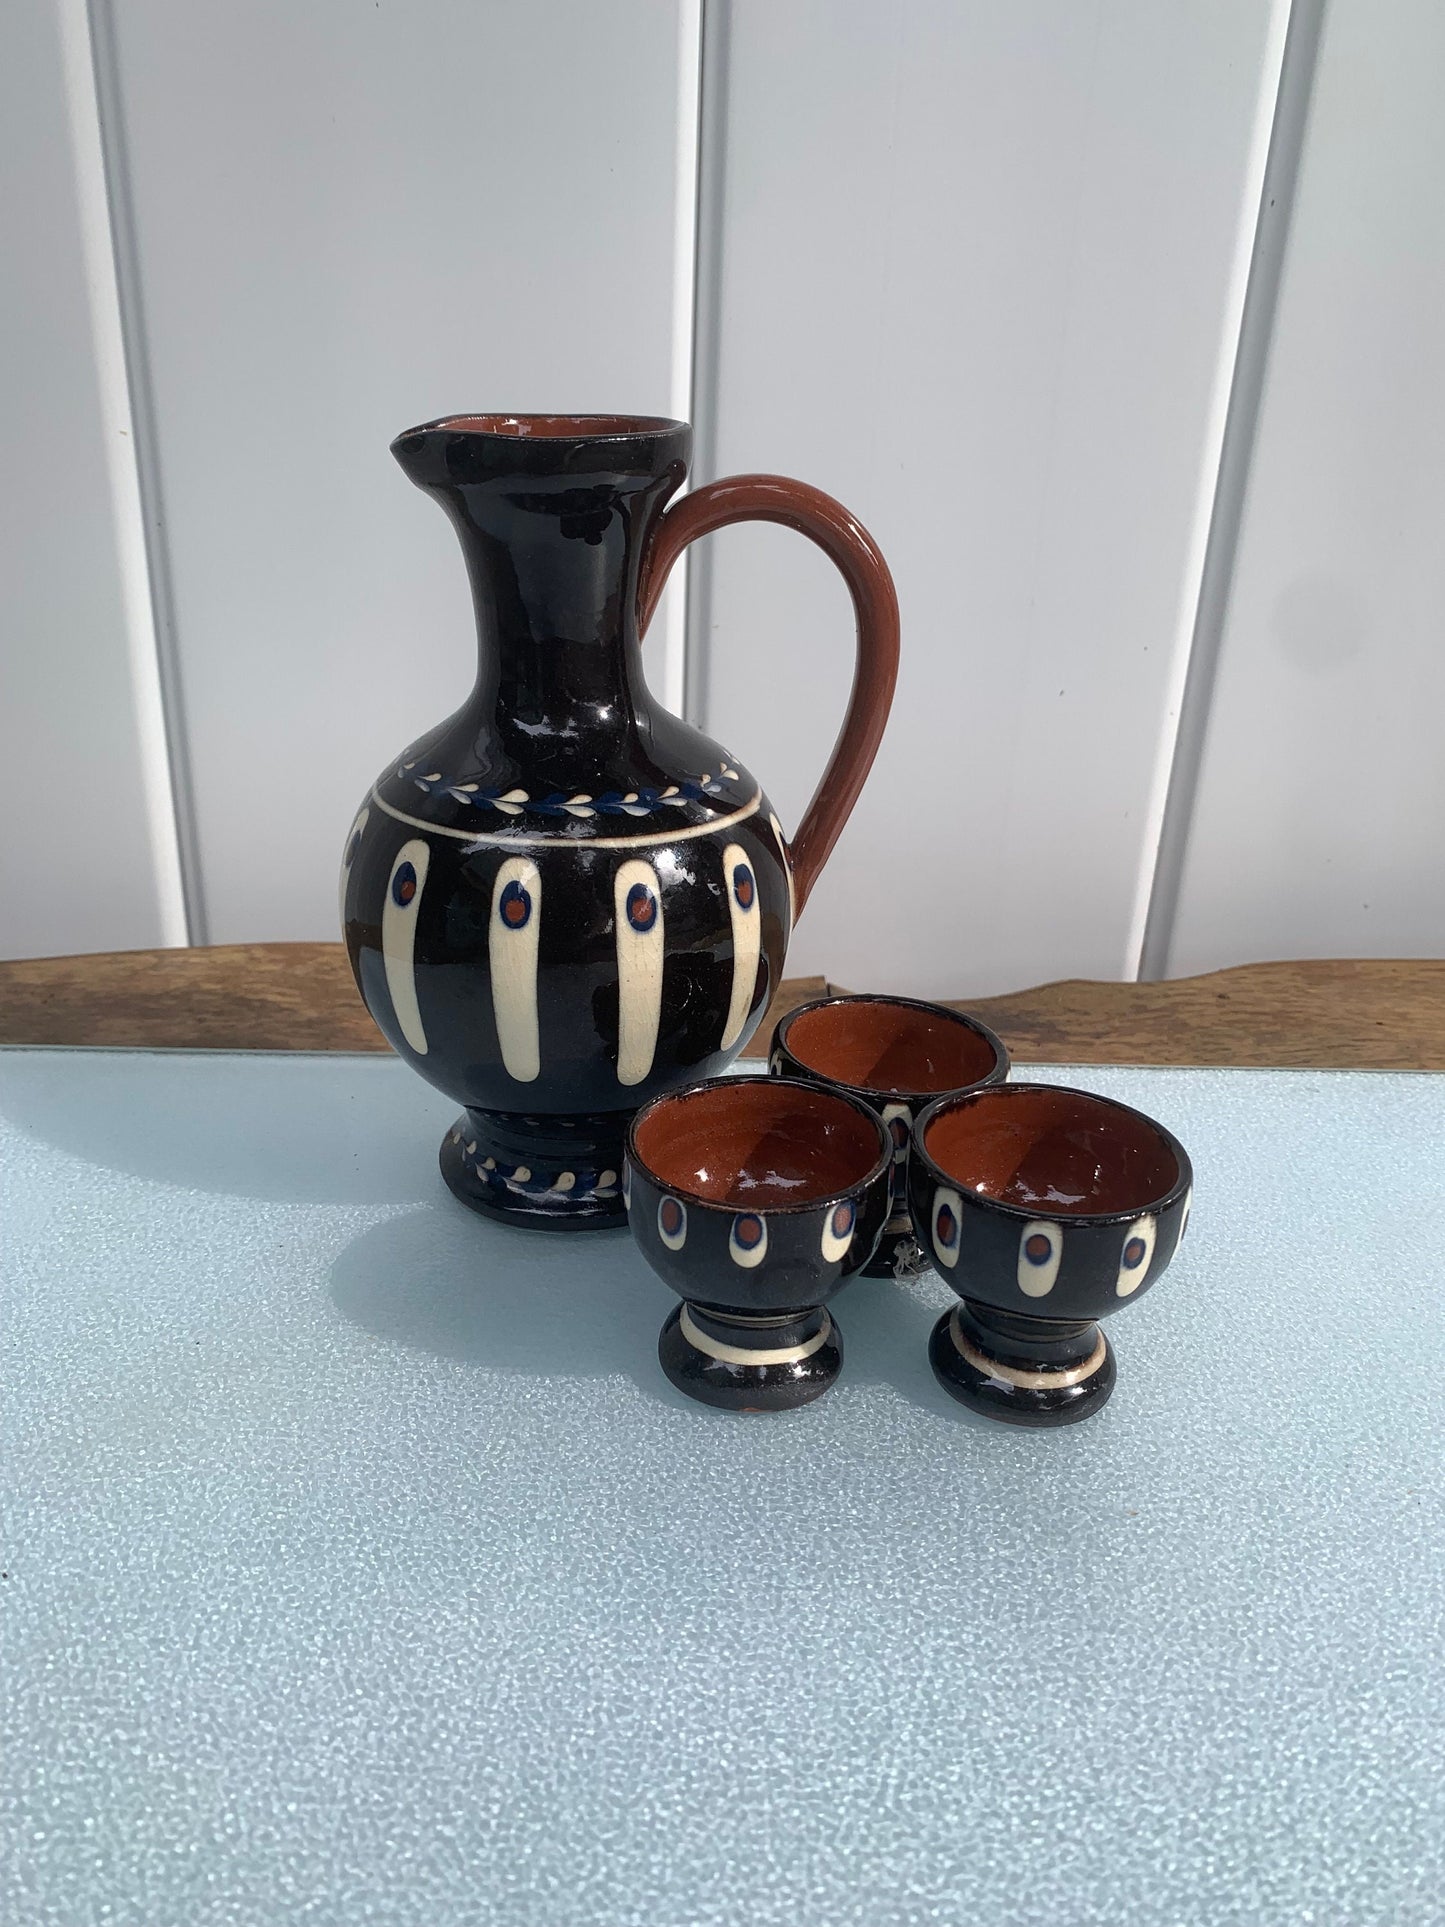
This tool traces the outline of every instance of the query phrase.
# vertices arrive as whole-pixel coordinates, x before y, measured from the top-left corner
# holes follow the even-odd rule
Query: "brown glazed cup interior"
[[[922,1121],[922,1146],[928,1158],[962,1190],[1047,1216],[1136,1213],[1162,1202],[1180,1179],[1181,1165],[1166,1135],[1151,1120],[1128,1107],[1081,1092],[1039,1085],[998,1086],[958,1099]]]
[[[870,1092],[923,1095],[958,1090],[980,1082],[993,1074],[999,1060],[992,1041],[964,1019],[937,1006],[878,998],[848,998],[806,1007],[786,1021],[781,1041],[797,1061],[828,1080]]]
[[[822,1088],[781,1079],[743,1077],[714,1083],[653,1101],[636,1119],[630,1136],[634,1156],[656,1182],[668,1190],[714,1204],[755,1209],[800,1207],[838,1196],[883,1173],[891,1158],[891,1143],[880,1122],[851,1100]]]

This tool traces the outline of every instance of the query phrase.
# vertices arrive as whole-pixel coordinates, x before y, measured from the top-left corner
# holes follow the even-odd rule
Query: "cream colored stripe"
[[[730,1004],[721,1039],[721,1049],[730,1049],[740,1038],[748,1017],[756,988],[760,950],[760,909],[756,875],[743,846],[730,842],[722,852],[722,869],[730,916],[733,947],[733,970]],[[738,902],[733,875],[739,865],[746,866],[753,879],[752,904],[746,909]]]
[[[539,1074],[540,1062],[537,983],[542,887],[538,865],[529,857],[507,858],[499,867],[494,881],[489,931],[489,957],[493,1011],[503,1063],[509,1076],[519,1082],[534,1081]],[[521,928],[509,928],[502,914],[502,895],[510,883],[517,883],[529,899],[529,914]]]
[[[963,1336],[959,1326],[958,1312],[956,1308],[949,1320],[949,1332],[956,1349],[969,1364],[986,1376],[1028,1390],[1062,1389],[1079,1383],[1092,1376],[1104,1364],[1107,1353],[1106,1341],[1101,1331],[1095,1351],[1080,1365],[1056,1371],[1027,1371],[1006,1365],[976,1350]]]
[[[387,877],[382,910],[382,947],[384,970],[393,1008],[405,1041],[418,1056],[428,1054],[428,1044],[417,1000],[414,969],[414,949],[417,920],[429,867],[429,847],[423,839],[413,839],[402,846]],[[398,870],[409,862],[416,876],[415,891],[409,903],[400,906],[393,898],[392,886]]]
[[[652,1069],[660,1021],[664,957],[664,918],[661,889],[655,869],[645,861],[636,859],[620,864],[614,878],[615,947],[618,973],[618,1035],[617,1078],[623,1086],[635,1086],[644,1080]],[[650,929],[634,929],[626,913],[629,893],[639,885],[647,891],[656,909]]]
[[[758,813],[762,792],[757,792],[749,802],[731,814],[705,823],[622,836],[575,838],[550,833],[521,831],[469,832],[415,818],[386,802],[374,787],[371,798],[382,811],[403,824],[477,847],[492,845],[519,846],[534,844],[583,850],[632,848],[670,844],[727,830]]]
[[[720,1362],[757,1366],[799,1362],[811,1356],[821,1348],[832,1334],[831,1318],[825,1311],[823,1326],[812,1338],[798,1345],[768,1350],[743,1348],[726,1344],[702,1332],[691,1319],[688,1305],[684,1302],[680,1317],[680,1329],[685,1339],[696,1349]]]

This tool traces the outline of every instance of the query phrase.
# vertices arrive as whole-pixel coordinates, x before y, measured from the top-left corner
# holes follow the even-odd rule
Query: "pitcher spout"
[[[692,434],[687,424],[649,416],[456,415],[409,430],[394,441],[393,452],[409,478],[443,505],[460,537],[472,583],[486,684],[511,675],[535,690],[552,678],[532,660],[532,652],[561,643],[575,645],[582,682],[614,696],[637,672],[637,587],[650,530],[686,474]],[[515,688],[493,690],[513,702]]]

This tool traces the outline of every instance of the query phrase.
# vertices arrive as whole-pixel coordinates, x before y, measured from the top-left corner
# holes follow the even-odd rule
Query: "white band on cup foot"
[[[729,1345],[701,1331],[692,1319],[688,1305],[683,1303],[679,1323],[682,1336],[697,1350],[718,1361],[731,1364],[759,1366],[800,1362],[813,1355],[826,1343],[832,1332],[831,1317],[824,1311],[821,1329],[808,1340],[796,1345],[773,1349],[753,1349]]]
[[[1096,1348],[1085,1361],[1075,1366],[1053,1370],[1026,1370],[1006,1365],[976,1350],[963,1336],[959,1321],[959,1312],[956,1307],[950,1317],[948,1329],[955,1348],[968,1364],[985,1376],[1023,1389],[1041,1391],[1066,1388],[1080,1383],[1092,1376],[1104,1365],[1107,1355],[1105,1336],[1100,1332]]]

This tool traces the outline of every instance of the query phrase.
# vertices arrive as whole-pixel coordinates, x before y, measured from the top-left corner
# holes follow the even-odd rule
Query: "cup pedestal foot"
[[[659,1360],[668,1379],[689,1397],[716,1407],[747,1413],[781,1411],[809,1403],[827,1390],[839,1375],[843,1358],[841,1334],[826,1307],[769,1315],[744,1315],[684,1301],[667,1319],[659,1337]]]
[[[954,1398],[972,1410],[1005,1423],[1040,1428],[1071,1424],[1091,1416],[1107,1402],[1115,1383],[1115,1354],[1099,1326],[1092,1322],[1059,1322],[1017,1317],[966,1301],[939,1318],[929,1340],[929,1359],[939,1383]]]

